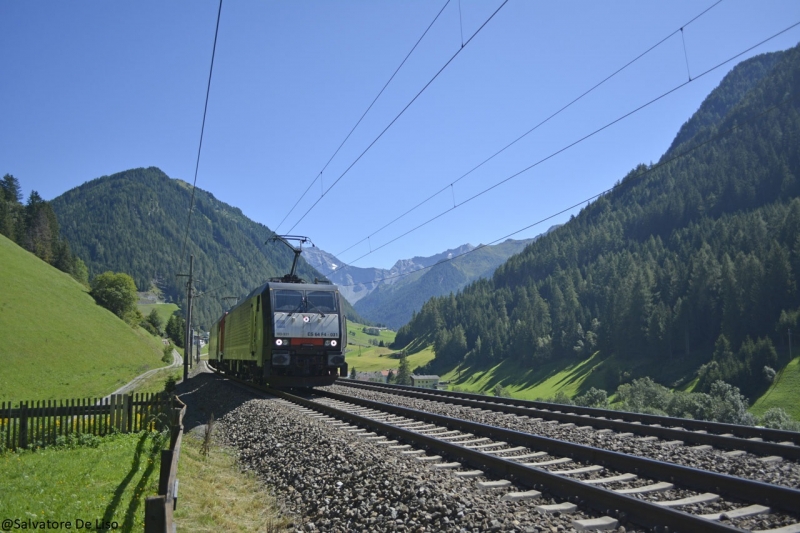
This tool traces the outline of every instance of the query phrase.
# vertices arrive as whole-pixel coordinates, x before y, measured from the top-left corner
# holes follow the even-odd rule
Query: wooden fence
[[[171,440],[169,449],[161,451],[161,458],[158,495],[146,498],[145,505],[145,520],[144,527],[145,533],[172,533],[177,529],[173,521],[173,510],[177,507],[178,489],[177,470],[183,434],[183,419],[187,407],[176,397],[170,415]]]
[[[167,393],[113,395],[102,400],[93,398],[21,402],[14,408],[12,402],[0,402],[0,448],[11,449],[46,446],[56,444],[59,439],[79,434],[104,435],[113,431],[124,432],[135,432],[147,429],[162,429],[169,424],[171,401]]]

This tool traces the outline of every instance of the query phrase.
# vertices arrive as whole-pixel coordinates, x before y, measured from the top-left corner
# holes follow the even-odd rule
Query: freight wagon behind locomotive
[[[330,283],[305,283],[294,275],[299,249],[292,248],[296,254],[292,272],[282,278],[272,280],[252,292],[215,323],[211,329],[209,359],[214,367],[241,378],[278,388],[322,386],[332,384],[338,375],[347,376],[345,354],[347,327],[338,289]]]

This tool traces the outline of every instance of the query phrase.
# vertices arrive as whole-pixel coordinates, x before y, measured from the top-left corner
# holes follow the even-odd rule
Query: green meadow
[[[766,393],[756,400],[750,410],[754,414],[760,416],[769,409],[773,407],[781,407],[795,420],[800,420],[800,356],[789,362],[787,366],[778,373],[775,380]]]
[[[525,367],[515,362],[504,361],[493,367],[483,370],[476,370],[466,367],[458,367],[446,373],[441,379],[450,381],[450,386],[469,392],[490,392],[500,383],[514,398],[527,399],[550,398],[560,391],[572,397],[591,386],[604,362],[597,353],[587,360],[566,365],[560,362],[555,362],[533,367]]]
[[[165,327],[171,315],[180,308],[178,305],[173,303],[160,303],[156,304],[139,304],[137,307],[145,318],[155,309],[161,319],[163,324],[162,328]]]
[[[103,396],[110,393],[136,376],[150,369],[162,366],[162,343],[139,328],[134,329],[107,310],[96,304],[85,288],[68,275],[52,267],[0,235],[0,285],[2,293],[0,300],[0,358],[3,362],[3,371],[0,375],[0,401],[36,400]]]
[[[351,372],[354,367],[358,372],[371,372],[392,369],[397,370],[399,363],[399,351],[387,348],[394,340],[397,332],[389,330],[380,330],[378,337],[363,332],[364,325],[348,321],[348,343],[346,358]],[[421,351],[408,355],[408,362],[412,370],[429,362],[434,356],[432,347],[427,347]],[[379,341],[383,340],[385,347],[373,346],[369,340]]]
[[[502,385],[511,396],[522,399],[552,398],[561,391],[571,398],[582,394],[592,387],[606,390],[612,399],[617,386],[613,383],[623,377],[622,373],[633,370],[635,378],[651,375],[659,375],[659,381],[674,390],[693,392],[697,381],[690,358],[671,360],[668,368],[656,371],[648,366],[633,366],[611,357],[603,358],[597,352],[588,360],[576,362],[552,362],[542,365],[523,366],[516,362],[504,361],[488,369],[475,369],[464,366],[453,369],[443,375],[442,379],[450,382],[450,388],[477,393],[491,393],[497,384]],[[749,410],[757,416],[761,416],[771,407],[782,407],[794,420],[800,420],[800,358],[795,358],[782,370],[778,373],[773,384],[761,397],[756,399]],[[433,358],[433,349],[429,346],[425,351],[427,361]]]
[[[152,432],[114,434],[104,437],[90,439],[90,445],[80,445],[65,449],[56,447],[0,454],[0,517],[12,519],[29,520],[33,522],[52,521],[70,521],[70,529],[141,531],[143,527],[145,497],[157,493],[161,451],[168,442],[161,434]],[[88,523],[89,527],[79,524],[78,520]],[[20,529],[35,529],[30,526]],[[62,526],[56,529],[68,529]]]

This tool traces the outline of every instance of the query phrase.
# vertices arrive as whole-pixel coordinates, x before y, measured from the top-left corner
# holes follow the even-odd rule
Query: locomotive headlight
[[[331,340],[330,342],[330,346],[334,347],[338,346],[336,345],[338,344],[336,340]]]
[[[324,344],[327,348],[327,346],[331,346],[332,345],[332,341],[326,339],[324,342]]]
[[[288,346],[289,344],[289,340],[287,339],[282,339],[278,338],[280,339],[275,339],[275,345],[278,346]]]

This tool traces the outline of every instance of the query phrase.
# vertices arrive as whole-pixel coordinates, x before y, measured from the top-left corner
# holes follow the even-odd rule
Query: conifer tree
[[[396,383],[402,385],[411,385],[411,376],[410,367],[405,352],[403,352],[400,357],[398,370],[396,378]]]

